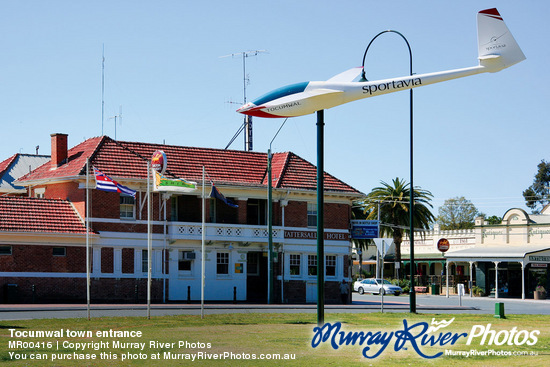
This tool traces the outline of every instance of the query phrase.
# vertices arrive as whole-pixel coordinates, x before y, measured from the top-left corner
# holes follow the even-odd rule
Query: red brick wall
[[[101,272],[104,273],[113,273],[114,271],[114,249],[112,248],[107,248],[103,247],[105,248],[101,248]]]
[[[82,218],[85,218],[85,189],[78,189],[78,183],[74,182],[65,182],[67,183],[51,184],[47,185],[44,195],[46,198],[67,200],[72,202],[75,208]]]
[[[348,229],[351,217],[351,206],[344,204],[338,204],[330,203],[324,205],[324,226],[328,229]],[[307,202],[291,201],[285,209],[285,226],[290,227],[307,227]],[[276,214],[274,214],[274,218],[277,218]],[[277,210],[278,213],[281,210]]]
[[[306,303],[306,285],[305,281],[295,280],[291,280],[284,283],[284,296],[287,303]]]
[[[290,201],[285,209],[285,221],[284,226],[289,227],[307,227],[307,202]]]
[[[91,190],[91,217],[95,218],[112,219],[120,219],[120,195],[116,193],[107,192],[99,190]],[[140,205],[140,200],[145,197],[145,193],[137,193],[135,203],[135,220],[131,219],[123,220],[122,223],[111,223],[91,222],[91,228],[96,231],[134,232],[143,233],[147,233],[147,224],[136,224],[136,220],[147,221],[147,201],[143,206],[141,213],[141,218],[139,213]],[[160,194],[152,194],[152,220],[157,221],[164,220],[164,212],[160,210]],[[163,225],[153,225],[153,233],[163,233]],[[167,216],[169,218],[168,210],[170,203],[168,201]]]
[[[53,256],[53,246],[39,245],[12,245],[12,255],[0,255],[0,270],[8,272],[86,272],[85,263],[85,247],[66,247],[66,256]]]
[[[281,226],[282,216],[282,209],[280,203],[281,202],[274,202],[273,205],[273,225],[276,226]]]
[[[93,189],[95,190],[90,190],[91,207],[91,211],[90,216],[94,218],[101,218],[120,219],[120,197],[118,193],[112,193]],[[136,198],[138,197],[136,194]]]
[[[306,282],[301,280],[291,280],[287,282],[284,282],[284,291],[285,303],[306,303]],[[330,304],[340,304],[341,302],[340,296],[339,281],[325,281],[325,303]]]
[[[0,292],[0,303],[63,303],[86,302],[86,278],[80,278],[14,277],[1,277],[0,282],[0,289],[4,290],[7,284],[15,285],[15,292],[8,293],[4,291]],[[90,290],[92,303],[145,303],[147,298],[147,279],[123,279],[101,278],[91,280]],[[163,280],[153,278],[151,287],[152,293],[151,297],[153,302],[162,302],[163,286]]]
[[[351,216],[351,208],[349,205],[341,204],[332,204],[325,204],[324,220],[324,224],[325,228],[338,229],[348,229],[349,227]]]
[[[238,218],[238,223],[236,224],[241,224],[246,225],[247,223],[247,200],[239,200],[235,203],[239,206],[237,210],[238,210],[237,214]]]
[[[134,273],[134,260],[135,252],[133,248],[123,248],[122,251],[122,273]]]
[[[91,294],[92,302],[101,303],[114,303],[118,302],[131,303],[144,303],[147,298],[147,279],[126,279],[102,278],[100,279],[92,279],[90,290]],[[162,302],[163,292],[163,280],[159,279],[153,279],[151,286],[151,298],[152,302]]]

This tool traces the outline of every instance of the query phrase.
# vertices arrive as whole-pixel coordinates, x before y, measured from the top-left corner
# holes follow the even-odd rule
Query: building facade
[[[46,210],[39,221],[43,226],[35,228],[29,223],[16,223],[23,209],[17,209],[5,218],[16,225],[0,227],[0,281],[5,302],[17,298],[20,302],[82,301],[86,299],[86,218],[90,227],[88,243],[91,249],[91,297],[93,302],[142,302],[146,297],[148,262],[147,237],[148,216],[147,187],[147,162],[156,150],[165,151],[168,163],[165,175],[197,182],[198,191],[178,194],[154,192],[151,199],[152,253],[152,298],[154,302],[173,301],[199,301],[201,292],[202,188],[202,169],[206,171],[207,194],[213,184],[239,207],[234,208],[217,199],[205,199],[205,301],[267,302],[268,244],[267,215],[267,155],[263,153],[174,146],[136,142],[120,142],[105,136],[89,139],[68,150],[68,135],[52,134],[51,160],[19,179],[16,183],[26,188],[29,198],[22,198],[32,213],[34,206],[45,201],[61,202],[65,209],[61,218]],[[284,303],[317,302],[316,215],[316,167],[292,152],[273,154],[273,183],[274,301]],[[338,283],[350,277],[350,251],[349,226],[352,202],[364,194],[325,172],[325,297],[327,303],[337,303],[340,299]],[[118,182],[138,192],[135,197],[95,189],[93,173],[87,173],[87,162]],[[64,217],[80,225],[77,229],[67,226]],[[45,237],[44,226],[52,229]],[[13,206],[9,201],[2,205]]]
[[[522,209],[516,208],[506,211],[500,224],[490,225],[481,217],[476,219],[474,229],[468,230],[440,231],[437,224],[432,232],[415,233],[415,245],[416,283],[427,287],[436,284],[443,293],[456,293],[458,284],[463,284],[468,293],[474,285],[479,287],[482,295],[500,298],[504,297],[517,298],[534,298],[536,289],[547,291],[550,287],[550,280],[547,275],[550,262],[550,206],[546,206],[539,214],[529,214]],[[409,267],[410,241],[406,238],[402,244],[402,254],[404,266]],[[450,244],[447,252],[439,252],[437,244],[443,238]]]

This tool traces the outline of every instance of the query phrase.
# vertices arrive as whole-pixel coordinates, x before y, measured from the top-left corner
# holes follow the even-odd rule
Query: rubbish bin
[[[496,304],[495,302],[495,313],[494,317],[497,318],[505,318],[504,303],[497,302]]]
[[[439,295],[439,285],[437,284],[432,284],[431,287],[431,294],[434,295]]]

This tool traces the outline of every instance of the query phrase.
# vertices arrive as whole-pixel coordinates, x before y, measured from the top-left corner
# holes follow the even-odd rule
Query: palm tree
[[[378,211],[380,210],[380,217],[381,226],[380,235],[392,237],[395,245],[396,257],[395,261],[401,263],[401,245],[404,233],[410,233],[410,215],[409,211],[410,199],[410,185],[405,181],[397,178],[393,180],[392,185],[382,181],[382,186],[373,189],[362,203],[363,210],[367,215],[367,219],[374,220],[378,219]],[[428,229],[435,218],[429,209],[433,207],[429,202],[433,196],[430,192],[416,187],[414,190],[414,205],[413,226],[415,230],[422,229]]]

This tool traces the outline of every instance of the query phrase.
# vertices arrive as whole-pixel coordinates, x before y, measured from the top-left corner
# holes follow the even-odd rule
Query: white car
[[[401,287],[394,285],[387,280],[383,279],[375,278],[368,278],[370,279],[365,279],[354,282],[354,290],[360,294],[367,293],[380,294],[381,291],[384,294],[393,294],[398,297],[403,291]]]

